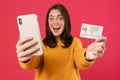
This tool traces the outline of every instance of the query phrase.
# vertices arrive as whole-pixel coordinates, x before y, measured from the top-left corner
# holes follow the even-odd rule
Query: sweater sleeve
[[[36,56],[32,57],[28,62],[23,62],[19,61],[20,66],[24,69],[27,70],[32,69],[36,69],[42,62],[42,56]]]
[[[75,39],[74,42],[74,58],[75,66],[79,69],[86,69],[90,67],[91,65],[92,67],[92,64],[96,61],[88,61],[86,60],[84,54],[85,56],[85,53],[86,49],[82,47],[82,44],[80,40],[79,39]]]

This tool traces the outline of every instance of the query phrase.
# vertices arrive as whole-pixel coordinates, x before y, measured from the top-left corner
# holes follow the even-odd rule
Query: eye
[[[60,20],[64,20],[63,19],[62,15],[61,17],[59,17]]]
[[[51,17],[50,18],[49,16],[49,20],[52,21],[55,19]]]

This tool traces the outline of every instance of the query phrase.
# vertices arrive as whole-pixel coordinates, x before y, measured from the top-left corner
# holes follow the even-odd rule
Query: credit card
[[[101,36],[102,36],[103,30],[103,26],[96,25],[90,24],[82,23],[80,35],[80,37],[87,38],[96,39]]]

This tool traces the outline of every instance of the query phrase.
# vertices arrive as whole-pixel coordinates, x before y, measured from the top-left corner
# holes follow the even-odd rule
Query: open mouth
[[[61,27],[53,27],[53,30],[58,31],[60,28]]]

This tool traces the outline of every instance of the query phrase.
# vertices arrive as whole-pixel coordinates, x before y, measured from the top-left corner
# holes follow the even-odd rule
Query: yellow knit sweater
[[[74,38],[72,43],[69,48],[62,48],[61,45],[63,45],[61,41],[59,40],[58,39],[58,43],[56,47],[55,48],[51,48],[42,44],[43,45],[44,53],[42,56],[36,56],[31,58],[29,62],[26,63],[20,62],[20,66],[24,69],[36,69],[36,73],[35,80],[81,80],[81,79],[79,75],[79,70],[82,69],[86,69],[90,67],[94,62],[94,61],[89,62],[89,61],[86,60],[84,56],[85,50],[82,46],[82,44],[80,40],[76,38]]]

